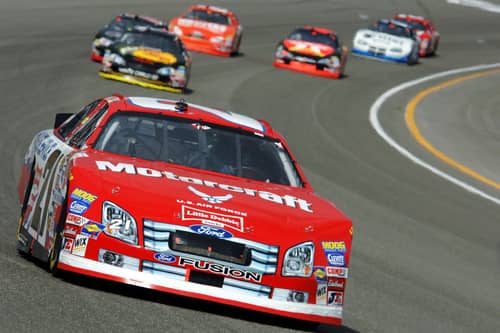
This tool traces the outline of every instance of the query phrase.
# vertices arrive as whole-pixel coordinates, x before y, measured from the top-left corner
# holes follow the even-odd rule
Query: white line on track
[[[447,0],[448,4],[453,4],[477,8],[482,10],[496,13],[500,13],[500,5],[492,3],[488,1],[480,0]]]
[[[435,174],[461,187],[470,192],[478,195],[493,202],[494,203],[500,205],[500,199],[492,196],[438,169],[417,157],[400,145],[385,132],[379,121],[379,115],[382,105],[390,98],[396,94],[404,90],[422,83],[448,76],[483,70],[491,69],[500,67],[500,63],[494,63],[496,64],[481,65],[445,71],[403,83],[390,89],[383,94],[374,102],[370,108],[369,120],[372,126],[381,137],[392,147],[415,163],[429,170]]]

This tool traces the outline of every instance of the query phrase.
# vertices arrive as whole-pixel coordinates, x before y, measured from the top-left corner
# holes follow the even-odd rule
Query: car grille
[[[155,73],[156,71],[156,69],[154,65],[141,63],[140,62],[130,61],[128,63],[127,61],[127,66],[135,70],[142,71],[149,73]]]
[[[222,289],[238,293],[269,298],[271,293],[272,288],[265,285],[235,279],[227,277],[224,277],[221,281],[220,285],[216,285]],[[142,271],[158,276],[184,281],[185,281],[186,269],[165,264],[149,261],[143,261]],[[199,281],[196,283],[200,283],[210,285],[214,284]]]
[[[212,262],[218,262],[231,267],[264,274],[276,274],[279,248],[279,246],[273,246],[235,237],[228,239],[223,239],[197,234],[187,227],[144,219],[143,224],[144,248],[159,252],[168,252],[178,256],[187,253],[193,258],[201,260],[208,260]]]
[[[386,48],[382,48],[370,47],[369,50],[369,52],[373,54],[382,56],[385,55],[386,51]]]

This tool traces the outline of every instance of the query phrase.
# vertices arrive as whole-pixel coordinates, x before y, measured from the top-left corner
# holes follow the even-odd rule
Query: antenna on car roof
[[[179,112],[186,112],[188,107],[188,105],[185,99],[181,98],[178,102],[175,103],[175,110]]]

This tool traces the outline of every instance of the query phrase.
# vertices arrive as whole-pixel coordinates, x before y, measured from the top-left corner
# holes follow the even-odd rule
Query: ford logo
[[[199,234],[200,234],[212,237],[223,238],[230,238],[234,236],[229,232],[223,229],[216,228],[204,225],[192,225],[194,226],[190,226],[190,229]]]
[[[155,259],[161,262],[170,263],[172,263],[176,261],[176,257],[175,256],[164,253],[155,253],[154,256]]]

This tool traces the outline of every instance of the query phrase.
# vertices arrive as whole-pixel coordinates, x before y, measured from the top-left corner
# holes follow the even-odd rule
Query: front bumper
[[[159,81],[155,81],[142,78],[131,75],[113,71],[109,72],[105,71],[99,71],[99,76],[100,76],[106,79],[110,79],[126,83],[137,85],[142,87],[147,88],[165,91],[179,93],[183,92],[184,88],[172,87],[167,83]]]
[[[407,63],[408,61],[409,55],[402,56],[400,57],[389,55],[388,55],[381,53],[372,52],[355,48],[353,48],[352,51],[353,54],[359,56],[377,59],[387,61],[397,62],[400,63]]]
[[[279,60],[275,60],[273,63],[274,66],[278,68],[288,69],[294,71],[319,76],[330,78],[334,78],[337,79],[341,77],[343,73],[342,69],[340,68],[336,71],[328,71],[324,69],[318,69],[315,64],[306,63],[297,61],[291,60],[288,64],[283,61]]]
[[[216,302],[288,317],[322,323],[337,325],[342,325],[342,306],[333,305],[319,305],[290,302],[246,294],[236,293],[229,288],[221,288],[153,274],[115,266],[78,256],[66,251],[61,251],[58,266],[61,269],[92,276],[137,286]]]

